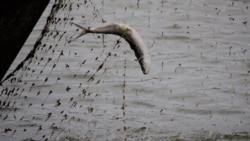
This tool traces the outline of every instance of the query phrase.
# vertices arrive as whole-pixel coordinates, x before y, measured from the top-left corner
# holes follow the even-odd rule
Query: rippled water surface
[[[7,73],[6,76],[14,71],[13,75],[0,86],[1,93],[0,98],[0,129],[1,140],[101,140],[189,140],[250,140],[250,55],[250,30],[249,25],[250,1],[244,0],[233,1],[229,0],[203,0],[197,1],[169,0],[155,1],[151,0],[137,1],[100,0],[83,1],[74,0],[56,1],[52,0],[46,9]],[[68,40],[79,35],[82,31],[70,23],[74,22],[86,27],[97,27],[109,22],[126,23],[136,29],[143,38],[146,44],[150,48],[151,62],[151,69],[148,75],[143,74],[133,52],[125,40],[117,36],[112,35],[88,34],[69,43]]]

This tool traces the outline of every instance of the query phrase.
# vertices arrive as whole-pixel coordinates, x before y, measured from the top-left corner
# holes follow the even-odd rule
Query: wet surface
[[[51,1],[28,39],[6,75],[13,73],[0,87],[1,93],[0,113],[1,139],[6,140],[132,140],[250,140],[250,100],[249,87],[250,63],[249,18],[250,10],[248,1],[203,1],[195,2],[191,0],[185,2],[176,0],[164,1],[137,1],[129,3],[112,0],[114,1]],[[72,22],[88,27],[101,26],[105,22],[128,23],[138,31],[144,39],[145,43],[151,48],[151,57],[152,65],[149,75],[143,75],[134,55],[127,42],[119,37],[111,35],[89,34],[69,43],[68,39],[75,37],[82,31],[70,23]]]

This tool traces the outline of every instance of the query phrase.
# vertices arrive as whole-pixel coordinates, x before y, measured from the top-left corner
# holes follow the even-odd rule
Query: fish
[[[119,36],[126,40],[130,46],[130,47],[134,52],[137,59],[136,59],[139,63],[142,71],[145,75],[149,73],[151,66],[150,52],[149,51],[144,42],[142,38],[136,30],[126,24],[111,23],[98,27],[92,28],[90,27],[86,28],[78,24],[72,22],[72,24],[76,26],[81,29],[82,29],[82,31],[78,36],[71,40],[72,41],[73,41],[84,35],[89,33],[104,34],[111,34]]]

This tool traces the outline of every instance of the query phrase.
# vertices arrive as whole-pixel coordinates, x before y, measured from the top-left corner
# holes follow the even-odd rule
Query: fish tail
[[[75,40],[84,35],[91,32],[90,31],[89,29],[84,27],[72,22],[72,24],[73,24],[79,28],[83,30],[82,31],[78,36],[71,40],[70,41],[70,42]]]

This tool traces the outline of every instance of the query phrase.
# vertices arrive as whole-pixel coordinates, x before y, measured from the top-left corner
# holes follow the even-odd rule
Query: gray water
[[[166,140],[250,140],[250,53],[250,30],[249,25],[250,1],[244,0],[233,1],[229,0],[201,0],[197,1],[169,0],[155,1],[151,0],[135,1],[102,0],[80,1],[74,0],[56,1],[52,0],[46,9],[21,50],[6,74],[10,74],[23,60],[23,65],[7,80],[0,86],[1,94],[0,112],[1,140],[101,140],[137,140],[141,141]],[[133,52],[125,40],[113,35],[88,34],[76,40],[69,43],[68,40],[80,34],[81,30],[70,23],[74,22],[86,27],[95,27],[112,22],[121,23],[126,23],[136,29],[150,49],[151,61],[151,69],[148,75],[143,74]],[[34,55],[24,61],[26,57],[33,49]]]

